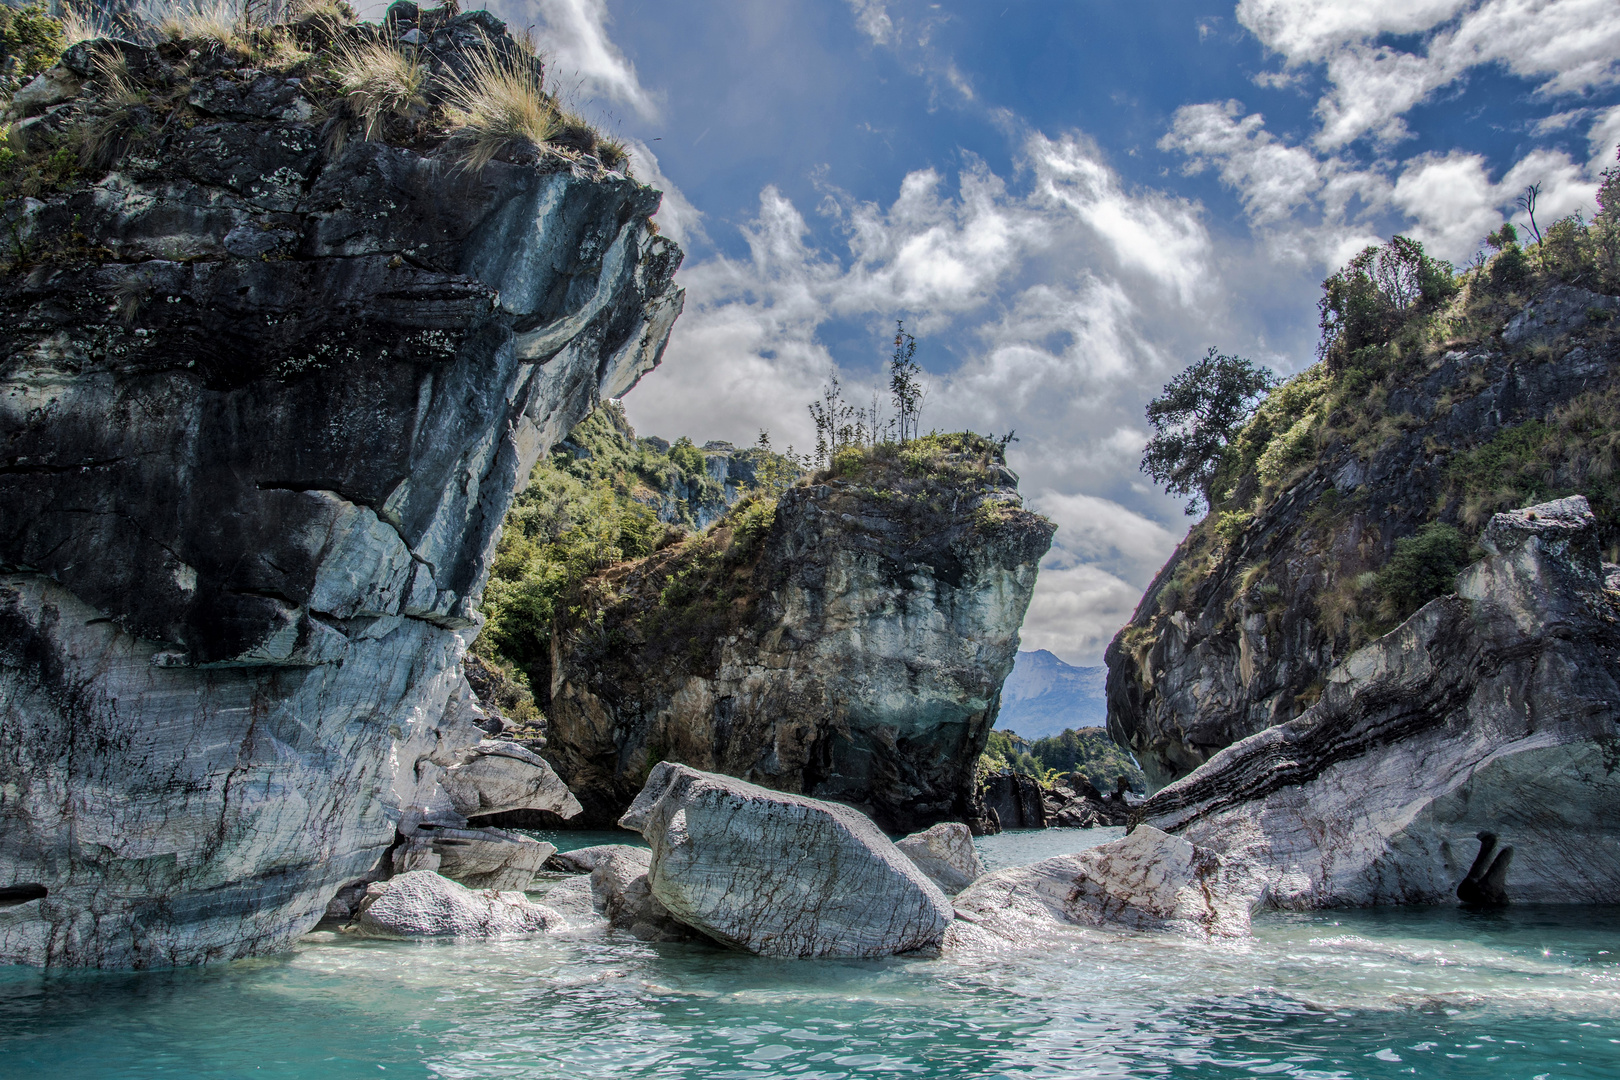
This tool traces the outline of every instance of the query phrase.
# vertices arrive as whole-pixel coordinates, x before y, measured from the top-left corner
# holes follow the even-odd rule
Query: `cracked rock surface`
[[[1477,834],[1489,831],[1517,849],[1504,885],[1510,902],[1620,903],[1620,595],[1609,585],[1615,568],[1601,563],[1597,522],[1581,496],[1494,516],[1480,539],[1488,555],[1458,575],[1456,592],[1431,601],[1398,628],[1347,658],[1330,676],[1321,701],[1295,720],[1243,739],[1138,808],[1148,824],[1222,854],[1256,901],[1286,908],[1453,902],[1478,848]]]
[[[769,790],[735,779],[665,762],[658,765],[620,825],[640,831],[652,847],[647,879],[652,897],[677,920],[731,947],[771,957],[879,957],[940,944],[953,913],[943,893],[863,815],[849,807]]]
[[[0,884],[41,885],[44,897],[0,909],[0,961],[120,967],[196,963],[280,950],[315,923],[341,885],[365,877],[400,832],[519,804],[572,808],[550,768],[513,748],[482,748],[479,711],[459,670],[504,513],[537,458],[605,397],[621,395],[657,362],[683,296],[671,282],[681,252],[648,227],[659,193],[613,173],[495,161],[474,172],[441,152],[352,140],[332,155],[291,89],[232,77],[196,84],[192,105],[210,115],[116,161],[102,176],[64,193],[0,207],[9,228],[39,256],[0,279]]]

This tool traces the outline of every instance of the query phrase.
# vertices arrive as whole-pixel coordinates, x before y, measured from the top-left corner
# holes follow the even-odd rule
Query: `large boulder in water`
[[[725,944],[762,955],[780,957],[879,957],[939,944],[953,916],[949,903],[936,885],[889,841],[867,817],[848,807],[770,790],[738,780],[667,762],[658,764],[620,824],[640,831],[653,847],[648,878],[652,895],[678,920]]]
[[[416,937],[484,937],[522,935],[543,932],[560,922],[557,913],[527,900],[522,893],[470,889],[431,871],[417,869],[371,887],[360,908],[354,929],[367,936]]]
[[[626,845],[606,845],[595,850],[589,881],[596,907],[614,928],[628,931],[644,941],[685,941],[697,936],[690,928],[675,919],[651,892],[649,874],[652,856],[650,850]]]
[[[1144,825],[1122,839],[1077,853],[993,873],[981,878],[954,900],[961,921],[1002,938],[1022,942],[1054,924],[1174,931],[1200,936],[1226,937],[1247,935],[1254,900],[1243,877],[1233,874],[1220,855]]]

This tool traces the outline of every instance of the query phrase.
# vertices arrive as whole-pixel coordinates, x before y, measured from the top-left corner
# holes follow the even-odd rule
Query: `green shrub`
[[[1103,728],[1068,729],[1057,735],[1035,740],[1029,752],[1045,770],[1054,770],[1059,773],[1080,772],[1101,792],[1113,791],[1118,777],[1125,776],[1130,789],[1138,791],[1145,791],[1145,776],[1129,753],[1114,743]]]
[[[1235,543],[1254,519],[1254,514],[1245,508],[1240,510],[1224,511],[1218,514],[1215,526],[1216,534],[1229,543]]]
[[[1451,265],[1426,255],[1421,244],[1407,237],[1395,236],[1385,245],[1368,247],[1353,258],[1348,265],[1325,280],[1319,306],[1321,337],[1320,356],[1334,367],[1344,366],[1359,350],[1389,342],[1414,312],[1433,311],[1457,293],[1458,287]]]
[[[0,73],[8,74],[23,82],[30,79],[54,64],[67,45],[61,22],[49,15],[43,3],[32,3],[19,8],[13,8],[0,4]]]
[[[1376,586],[1381,595],[1385,616],[1396,621],[1403,619],[1431,600],[1454,590],[1456,575],[1471,562],[1469,542],[1455,526],[1441,522],[1429,522],[1414,535],[1398,540],[1392,557],[1377,574]]]

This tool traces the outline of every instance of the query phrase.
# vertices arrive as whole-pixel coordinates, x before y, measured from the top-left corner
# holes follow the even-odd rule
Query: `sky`
[[[665,191],[657,221],[687,252],[679,277],[688,294],[661,365],[623,400],[638,433],[752,444],[764,428],[778,448],[813,443],[807,406],[834,371],[857,399],[869,396],[890,350],[896,318],[915,334],[928,385],[921,427],[1017,435],[1007,453],[1028,505],[1059,525],[1024,626],[1023,646],[1093,665],[1192,521],[1137,470],[1148,432],[1142,409],[1167,380],[1212,346],[1293,374],[1313,362],[1320,281],[1364,246],[1403,232],[1460,265],[1504,219],[1524,222],[1514,200],[1528,184],[1541,184],[1537,222],[1594,209],[1599,172],[1614,163],[1620,132],[1620,0],[1247,0],[1223,2],[800,0],[489,0],[492,11],[535,34],[556,90],[631,150],[635,176]]]

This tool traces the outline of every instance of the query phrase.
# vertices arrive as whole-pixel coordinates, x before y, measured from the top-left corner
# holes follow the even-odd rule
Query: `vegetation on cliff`
[[[1016,732],[997,730],[991,732],[980,762],[981,772],[987,774],[1014,772],[1029,776],[1048,784],[1061,775],[1080,772],[1100,793],[1113,791],[1119,777],[1125,776],[1130,790],[1145,791],[1145,780],[1140,768],[1125,750],[1114,743],[1102,727],[1065,730],[1056,735],[1033,740],[1022,739]]]
[[[693,554],[674,589],[695,588],[706,567],[732,550],[740,535],[743,542],[768,523],[769,495],[798,476],[797,464],[761,445],[739,451],[727,443],[708,443],[701,449],[685,436],[671,444],[655,437],[637,438],[618,403],[606,402],[583,421],[536,466],[507,516],[481,610],[488,621],[474,648],[485,661],[526,683],[543,703],[549,693],[552,625],[558,614],[587,615],[590,599],[579,588],[586,579],[612,566],[675,547]],[[741,499],[752,498],[736,521],[695,536]]]
[[[1565,218],[1525,245],[1510,224],[1488,237],[1489,249],[1460,271],[1432,258],[1407,237],[1367,250],[1323,283],[1319,361],[1269,392],[1229,440],[1206,456],[1210,513],[1193,527],[1109,651],[1110,724],[1160,783],[1183,773],[1232,740],[1290,718],[1319,699],[1327,672],[1338,659],[1391,629],[1427,601],[1449,589],[1455,572],[1479,555],[1473,541],[1493,513],[1573,493],[1589,498],[1607,558],[1620,558],[1620,388],[1612,373],[1620,276],[1620,169],[1605,174],[1596,216]]]
[[[502,22],[486,10],[458,14],[456,5],[426,9],[404,0],[391,6],[380,23],[360,23],[344,0],[298,0],[290,5],[215,3],[133,8],[116,20],[55,19],[37,5],[15,11],[0,6],[0,95],[12,125],[0,145],[0,200],[48,195],[103,176],[122,158],[160,153],[164,138],[224,112],[319,123],[325,151],[336,155],[351,138],[407,146],[474,170],[497,158],[548,168],[627,171],[626,150],[571,113],[544,83],[544,67],[528,37],[512,37]],[[249,85],[239,88],[219,83],[245,76]],[[23,87],[28,77],[44,72],[41,80]]]

